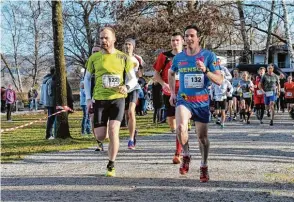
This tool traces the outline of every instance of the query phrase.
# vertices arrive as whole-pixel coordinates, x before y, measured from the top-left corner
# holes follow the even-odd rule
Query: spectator
[[[153,123],[157,123],[161,121],[161,111],[160,109],[162,108],[163,104],[162,87],[158,82],[154,81],[152,85],[152,90],[153,104],[154,110],[153,119]]]
[[[1,88],[1,112],[4,113],[5,113],[6,105],[6,96],[5,95],[6,89],[3,85]]]
[[[28,97],[30,104],[30,110],[32,111],[34,108],[37,112],[38,109],[38,105],[37,100],[38,93],[36,89],[33,88],[32,87],[28,93]]]
[[[145,103],[144,100],[145,100],[144,95],[143,89],[139,89],[138,98],[138,104],[136,108],[138,109],[136,111],[137,115],[143,116],[144,112],[143,114],[143,107]]]
[[[16,96],[15,92],[12,88],[12,86],[10,83],[8,86],[8,90],[7,88],[5,94],[6,99],[7,111],[7,121],[12,121],[11,117],[11,113],[16,101]]]
[[[90,117],[87,108],[86,96],[84,88],[84,84],[82,81],[80,84],[80,105],[82,109],[83,113],[83,115],[81,127],[82,131],[81,130],[82,135],[89,134],[91,134],[91,132]]]
[[[55,69],[53,68],[50,69],[50,74],[47,74],[43,79],[41,91],[41,102],[47,110],[48,114],[48,116],[51,116],[47,120],[46,130],[46,134],[45,138],[48,139],[53,139],[55,138],[52,132],[53,126],[55,122],[55,116],[52,116],[51,115],[56,112],[56,108],[55,89],[55,79],[53,79],[54,73],[55,73]]]
[[[144,97],[143,104],[142,102],[142,107],[143,115],[146,115],[147,113],[147,105],[150,100],[150,93],[148,91],[148,83],[145,83],[144,88],[143,86]],[[148,99],[148,103],[147,101]]]

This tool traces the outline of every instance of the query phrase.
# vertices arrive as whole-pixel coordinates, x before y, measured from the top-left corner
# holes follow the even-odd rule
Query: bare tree
[[[270,13],[270,17],[268,25],[268,32],[266,46],[265,50],[266,50],[264,61],[264,64],[268,64],[269,60],[268,62],[269,54],[269,48],[271,40],[272,27],[273,21],[273,14],[275,13],[271,12]],[[274,11],[275,5],[275,0],[272,0],[271,9],[271,11]]]
[[[23,14],[26,19],[27,29],[30,35],[27,35],[26,46],[29,47],[33,47],[30,49],[33,54],[26,54],[25,60],[28,64],[24,72],[28,77],[32,79],[31,86],[35,86],[38,79],[40,73],[47,69],[52,65],[50,61],[52,57],[51,50],[48,46],[48,42],[50,39],[48,36],[51,31],[51,24],[49,20],[50,14],[47,12],[49,8],[45,2],[36,1],[38,2],[28,1],[28,7],[26,10],[27,12]],[[46,27],[46,29],[43,28]]]
[[[288,51],[290,56],[290,67],[294,67],[294,54],[293,50],[291,37],[290,34],[288,18],[288,14],[285,2],[285,0],[282,0],[282,3],[284,15],[284,19],[285,35],[286,35]]]
[[[7,68],[12,79],[12,81],[14,85],[17,90],[18,91],[19,91],[17,83],[15,78],[11,70],[11,68],[9,64],[7,62],[3,54],[1,52],[1,58],[4,63],[6,68]]]
[[[64,50],[63,37],[64,39],[63,29],[62,6],[62,4],[60,0],[56,1],[52,1],[52,17],[54,50],[54,54],[56,73],[55,71],[56,79],[56,104],[59,106],[67,106],[67,99],[66,76],[66,72],[65,63]],[[67,138],[71,138],[69,128],[68,120],[68,116],[67,112],[63,112],[65,113],[58,114],[56,118],[57,122],[57,127],[56,137],[64,139]]]
[[[16,68],[17,78],[17,83],[14,84],[18,86],[15,88],[19,90],[17,91],[23,92],[22,81],[21,79],[20,68],[21,63],[20,58],[21,46],[24,40],[24,31],[23,31],[21,26],[24,20],[19,17],[19,16],[21,5],[13,3],[14,2],[7,2],[7,6],[5,8],[4,6],[4,11],[2,15],[5,22],[6,27],[4,27],[4,30],[8,31],[10,35],[11,39],[11,43],[9,47],[6,48],[11,50],[9,51],[12,55],[13,60],[12,64],[12,68]]]
[[[239,16],[240,18],[240,29],[241,35],[243,40],[244,48],[242,55],[242,58],[240,62],[245,63],[251,63],[250,45],[249,43],[248,36],[246,31],[246,27],[245,16],[244,14],[242,2],[239,0],[237,2]]]
[[[87,60],[91,53],[91,50],[94,45],[99,27],[102,20],[106,15],[106,8],[107,2],[89,1],[76,1],[74,2],[65,2],[66,6],[64,13],[65,36],[65,44],[66,56],[72,60],[76,64],[82,67],[84,67]]]

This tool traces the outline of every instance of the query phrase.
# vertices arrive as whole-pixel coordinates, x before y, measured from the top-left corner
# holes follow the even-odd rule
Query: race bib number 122
[[[184,84],[185,88],[203,88],[204,86],[204,74],[185,74],[184,77]]]
[[[120,85],[120,76],[118,75],[103,75],[102,78],[102,86],[106,88],[110,88],[117,87]]]

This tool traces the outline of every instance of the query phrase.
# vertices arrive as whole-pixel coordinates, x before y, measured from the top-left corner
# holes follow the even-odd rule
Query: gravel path
[[[145,137],[139,137],[137,150],[131,151],[127,149],[127,141],[122,139],[120,150],[116,164],[117,178],[104,178],[105,169],[107,162],[107,152],[95,152],[93,148],[82,150],[63,152],[41,154],[29,156],[22,161],[1,165],[1,201],[144,201],[235,201],[284,201],[294,201],[294,124],[287,114],[277,114],[277,120],[272,128],[268,124],[268,119],[262,127],[254,119],[250,125],[244,125],[238,122],[232,122],[227,124],[225,129],[221,129],[214,124],[210,124],[209,134],[211,143],[211,149],[209,160],[210,181],[204,184],[199,182],[199,165],[200,161],[198,148],[195,135],[191,134],[190,145],[192,156],[191,170],[187,176],[181,176],[178,172],[179,165],[173,165],[171,161],[175,146],[175,134],[161,134]]]

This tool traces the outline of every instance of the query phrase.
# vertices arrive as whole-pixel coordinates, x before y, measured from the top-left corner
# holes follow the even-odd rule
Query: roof
[[[240,71],[248,71],[249,73],[256,74],[258,70],[260,67],[264,67],[267,68],[268,64],[240,64],[234,69],[238,69]],[[284,74],[285,76],[288,75],[274,64],[274,73],[280,75],[280,74]]]

